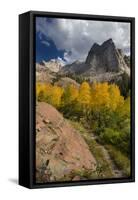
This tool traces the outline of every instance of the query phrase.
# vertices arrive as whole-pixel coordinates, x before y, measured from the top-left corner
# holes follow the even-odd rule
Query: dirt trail
[[[92,133],[91,134],[91,138],[96,141],[96,142],[98,146],[102,151],[105,157],[105,158],[111,167],[112,171],[112,173],[113,173],[115,178],[120,178],[124,176],[123,172],[121,171],[123,170],[118,169],[118,168],[114,161],[111,157],[108,151],[103,145],[98,142],[97,143],[98,136],[97,136]]]

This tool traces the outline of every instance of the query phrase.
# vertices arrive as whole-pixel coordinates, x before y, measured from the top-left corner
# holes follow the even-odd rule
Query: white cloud
[[[42,40],[41,43],[47,46],[50,46],[50,43],[48,41]]]
[[[59,57],[58,56],[57,61],[59,61],[62,66],[63,66],[67,63],[61,58]]]
[[[118,22],[96,21],[82,20],[60,19],[51,19],[50,22],[48,18],[45,18],[37,17],[36,29],[39,33],[44,35],[55,43],[57,49],[61,50],[65,50],[64,57],[67,62],[70,63],[78,59],[79,60],[85,60],[86,57],[92,45],[96,42],[100,44],[101,44],[106,40],[110,38],[112,38],[118,48],[121,48],[124,52],[128,54],[130,51],[130,24],[128,23]]]
[[[60,57],[55,58],[57,59],[51,59],[50,61],[56,62],[56,61],[60,63],[62,67],[63,66],[66,64],[68,64]]]

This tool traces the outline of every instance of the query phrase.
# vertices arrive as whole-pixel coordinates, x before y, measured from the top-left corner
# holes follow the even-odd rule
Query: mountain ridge
[[[117,49],[112,39],[111,38],[105,41],[100,45],[96,43],[94,43],[89,52],[88,53],[88,54],[85,61],[80,63],[81,64],[76,64],[74,61],[72,64],[64,66],[61,70],[60,69],[61,74],[74,73],[84,74],[84,75],[89,73],[92,76],[96,74],[94,73],[102,74],[100,73],[113,72],[126,72],[129,76],[130,74],[130,70],[125,61],[124,56],[125,56],[122,52],[121,50]],[[77,71],[76,69],[77,67]]]
[[[43,61],[39,63],[36,63],[37,80],[41,82],[47,82],[51,83],[57,76],[60,77],[68,77],[73,78],[70,76],[81,76],[85,79],[91,81],[89,82],[97,81],[101,82],[106,81],[108,82],[116,80],[120,80],[122,77],[123,73],[127,74],[128,77],[130,77],[130,56],[126,56],[123,52],[122,49],[117,49],[112,39],[111,38],[105,41],[100,45],[96,43],[93,44],[86,57],[85,61],[81,61],[77,60],[70,64],[64,65],[61,61],[57,59],[53,59],[49,61]]]

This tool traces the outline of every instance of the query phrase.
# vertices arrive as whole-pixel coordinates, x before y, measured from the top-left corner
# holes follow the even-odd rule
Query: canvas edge
[[[29,157],[29,184],[27,185],[22,185],[24,186],[32,189],[41,188],[57,187],[72,186],[92,185],[103,184],[123,183],[134,182],[135,180],[135,18],[133,17],[108,16],[102,15],[95,15],[67,13],[48,12],[31,11],[24,13],[29,15],[30,26],[29,43],[29,55],[31,56],[28,61],[29,65],[29,97],[30,95],[29,102],[29,113],[30,113],[29,117],[30,121],[29,126],[29,140],[28,140],[30,156]],[[117,21],[130,22],[131,24],[131,48],[132,56],[131,60],[132,64],[132,73],[131,77],[132,83],[132,102],[131,106],[132,106],[131,112],[132,116],[132,121],[131,125],[132,131],[132,159],[131,168],[132,170],[131,177],[127,178],[115,179],[93,180],[89,181],[64,182],[60,182],[41,184],[36,184],[34,181],[34,149],[35,151],[34,146],[35,146],[33,133],[35,129],[34,128],[34,121],[35,117],[34,115],[35,111],[35,107],[34,96],[35,94],[32,88],[34,88],[35,79],[34,56],[34,18],[37,14],[38,17],[38,15],[42,16],[44,15],[54,17],[64,17],[82,19],[93,19],[111,21]],[[32,41],[32,37],[33,35],[33,39]],[[21,186],[20,182],[19,180],[19,183]]]

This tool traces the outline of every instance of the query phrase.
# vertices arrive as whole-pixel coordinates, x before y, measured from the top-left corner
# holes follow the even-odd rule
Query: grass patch
[[[130,160],[123,154],[113,146],[111,145],[105,145],[105,146],[107,149],[111,157],[112,158],[119,169],[122,170],[123,174],[124,172],[124,175],[129,177],[130,175],[131,170],[130,167]]]
[[[105,158],[104,154],[102,150],[96,141],[93,139],[92,138],[89,132],[85,129],[81,123],[77,122],[76,122],[69,120],[69,121],[73,126],[76,130],[78,130],[88,145],[91,152],[95,158],[97,162],[97,166],[96,171],[90,174],[88,173],[90,172],[84,172],[85,174],[89,174],[89,177],[94,179],[99,178],[113,178],[114,174],[113,176],[112,170],[109,164]]]

